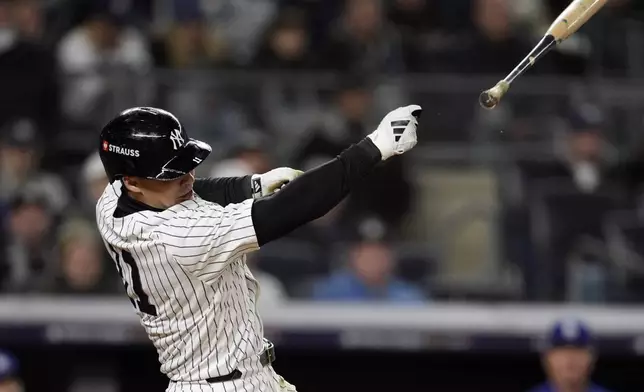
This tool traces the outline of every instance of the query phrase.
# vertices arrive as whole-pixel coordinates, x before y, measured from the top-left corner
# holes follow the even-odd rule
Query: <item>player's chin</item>
[[[178,204],[179,203],[192,199],[194,194],[192,188],[191,190],[184,194],[180,196],[177,200]]]

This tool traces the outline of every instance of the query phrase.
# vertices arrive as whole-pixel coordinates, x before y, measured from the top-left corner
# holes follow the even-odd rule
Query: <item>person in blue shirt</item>
[[[549,331],[547,338],[547,345],[542,357],[542,362],[548,381],[533,388],[528,392],[612,392],[592,382],[591,377],[596,356],[593,346],[591,331],[584,322],[574,319],[564,319],[556,322]]]
[[[379,221],[364,223],[359,231],[360,240],[352,245],[349,251],[348,264],[328,277],[317,282],[313,288],[312,299],[322,301],[375,301],[405,303],[419,303],[429,299],[422,290],[414,285],[396,277],[395,271],[396,261],[393,251],[384,239],[384,229]]]
[[[0,392],[22,392],[24,391],[22,382],[18,374],[19,372],[19,362],[15,356],[7,351],[0,350]]]

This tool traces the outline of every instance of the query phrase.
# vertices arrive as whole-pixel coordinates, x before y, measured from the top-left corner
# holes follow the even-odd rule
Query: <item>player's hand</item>
[[[279,190],[283,186],[303,173],[302,171],[293,169],[286,167],[279,167],[263,174],[256,174],[252,176],[251,184],[252,188],[252,194],[253,198],[257,198],[269,195]]]
[[[380,151],[382,156],[383,161],[395,155],[400,155],[413,148],[417,143],[417,136],[416,132],[419,120],[423,109],[417,105],[410,105],[405,107],[400,107],[388,113],[383,119],[375,131],[368,136]]]

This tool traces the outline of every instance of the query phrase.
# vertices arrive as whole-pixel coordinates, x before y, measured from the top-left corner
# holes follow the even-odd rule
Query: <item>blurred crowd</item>
[[[95,231],[94,204],[108,182],[96,152],[98,131],[110,117],[129,106],[159,106],[180,117],[190,135],[213,144],[214,156],[199,176],[236,176],[263,172],[282,164],[307,170],[331,158],[369,133],[388,109],[413,101],[428,108],[420,143],[431,146],[452,143],[467,145],[546,143],[544,157],[521,157],[493,171],[502,182],[499,187],[500,269],[520,272],[521,290],[514,298],[537,300],[634,301],[643,300],[644,255],[638,213],[644,150],[615,155],[615,146],[637,146],[632,112],[641,115],[642,103],[631,103],[629,115],[595,100],[592,79],[601,77],[635,80],[644,74],[644,50],[636,45],[644,35],[644,5],[636,0],[613,0],[589,25],[529,71],[535,76],[565,77],[585,87],[578,93],[548,99],[518,96],[494,114],[478,111],[475,95],[451,94],[437,84],[426,89],[414,82],[432,75],[481,76],[495,82],[525,56],[556,15],[570,3],[563,0],[0,0],[0,242],[0,292],[112,295],[123,286]],[[422,235],[409,235],[409,224],[424,196],[413,174],[419,169],[400,156],[369,178],[343,204],[324,217],[265,247],[249,261],[259,278],[266,301],[305,298],[324,300],[424,301],[459,296],[431,279],[438,265],[445,262]],[[444,83],[457,89],[459,83],[446,77]]]

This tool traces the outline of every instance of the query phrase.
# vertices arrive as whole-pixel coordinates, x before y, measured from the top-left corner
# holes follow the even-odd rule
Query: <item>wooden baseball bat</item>
[[[507,92],[515,79],[523,74],[555,46],[563,41],[573,34],[604,6],[608,0],[573,0],[570,4],[556,19],[551,25],[541,40],[523,60],[504,79],[500,81],[492,88],[482,92],[479,97],[479,101],[482,107],[486,109],[492,109],[496,107],[502,98]]]

